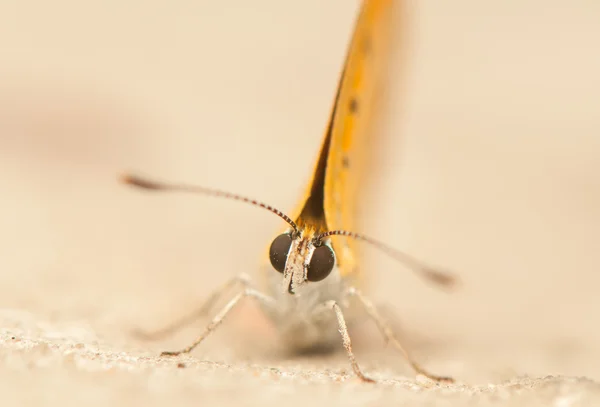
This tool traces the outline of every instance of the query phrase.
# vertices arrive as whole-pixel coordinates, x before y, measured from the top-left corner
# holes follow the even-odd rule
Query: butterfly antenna
[[[317,242],[329,236],[343,236],[352,238],[366,242],[379,249],[417,273],[422,277],[438,285],[446,287],[451,287],[455,285],[457,281],[456,277],[449,273],[441,271],[427,265],[415,258],[403,252],[389,246],[377,240],[357,233],[343,230],[335,230],[322,233],[315,238]]]
[[[201,194],[244,202],[267,210],[281,218],[293,228],[295,233],[299,233],[299,229],[295,222],[291,220],[288,216],[279,210],[265,203],[250,198],[220,190],[193,185],[183,184],[165,183],[151,180],[139,176],[128,174],[120,176],[121,181],[126,184],[148,190],[159,191],[175,191]]]

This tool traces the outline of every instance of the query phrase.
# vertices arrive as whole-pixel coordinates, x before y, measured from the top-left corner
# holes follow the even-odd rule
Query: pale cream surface
[[[397,98],[377,153],[379,164],[360,230],[433,263],[448,267],[461,275],[462,287],[449,295],[427,286],[377,251],[366,249],[365,272],[371,275],[370,297],[396,314],[398,331],[425,367],[458,378],[456,387],[424,389],[398,355],[384,348],[374,326],[366,322],[356,330],[358,361],[382,384],[370,386],[355,382],[343,355],[293,358],[273,349],[279,346],[250,308],[237,313],[178,369],[177,362],[157,358],[158,351],[187,345],[203,328],[203,321],[164,342],[146,343],[131,335],[135,327],[160,327],[197,306],[220,283],[240,272],[257,273],[267,244],[282,225],[278,219],[259,209],[202,197],[149,195],[117,184],[116,175],[126,169],[165,179],[192,182],[246,194],[290,211],[308,178],[321,139],[358,2],[343,0],[290,2],[266,1],[18,1],[0,2],[0,226],[0,402],[4,405],[98,405],[230,403],[234,404],[347,405],[406,403],[413,405],[597,405],[600,400],[599,340],[600,231],[600,2],[508,1],[490,4],[473,0],[411,2],[407,66],[399,67],[393,90]]]

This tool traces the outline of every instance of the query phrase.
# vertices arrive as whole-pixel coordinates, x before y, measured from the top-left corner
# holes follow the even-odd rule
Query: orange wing
[[[357,198],[364,172],[368,142],[375,142],[375,126],[378,100],[388,64],[392,32],[392,25],[396,0],[365,0],[362,5],[351,41],[333,105],[331,115],[314,169],[313,176],[296,211],[291,213],[292,217],[300,227],[309,227],[318,231],[341,229],[354,231]],[[342,276],[354,273],[356,263],[354,254],[356,249],[350,240],[333,244]]]
[[[370,144],[377,142],[379,118],[384,95],[383,89],[386,83],[387,71],[390,60],[396,2],[392,0],[367,0],[364,4],[351,45],[334,113],[328,163],[325,176],[325,216],[329,230],[341,229],[359,232],[356,228],[357,207],[360,201],[359,194],[364,188],[364,181],[369,172],[368,163]],[[335,247],[341,275],[359,279],[358,269],[359,245],[354,239],[338,238]]]
[[[370,143],[377,142],[378,115],[382,99],[390,53],[395,0],[369,0],[364,3],[351,44],[347,61],[332,119],[330,145],[325,177],[325,217],[329,229],[342,229],[355,231],[356,207],[359,200],[358,194],[363,185]]]

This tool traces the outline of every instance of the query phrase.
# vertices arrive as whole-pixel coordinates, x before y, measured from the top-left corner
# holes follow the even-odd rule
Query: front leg
[[[436,381],[452,382],[454,381],[451,377],[434,375],[434,374],[428,372],[415,361],[411,357],[396,337],[386,321],[379,313],[374,304],[370,301],[359,291],[356,288],[352,287],[347,290],[347,295],[357,299],[363,306],[368,315],[373,319],[386,341],[390,343],[401,353],[417,374],[420,374]]]
[[[224,294],[236,286],[240,286],[243,288],[250,288],[250,278],[246,273],[241,273],[227,281],[220,287],[214,290],[212,293],[198,309],[176,321],[162,328],[151,332],[147,332],[139,330],[134,331],[135,334],[142,339],[147,340],[158,340],[171,335],[189,325],[193,322],[207,315],[217,301],[222,298]]]
[[[161,356],[176,356],[182,354],[189,353],[213,332],[224,320],[231,311],[239,304],[241,300],[247,297],[253,298],[261,303],[264,307],[275,308],[275,300],[272,298],[252,288],[245,288],[242,292],[238,294],[228,302],[212,320],[205,329],[203,333],[190,345],[178,351],[166,351],[161,353]]]
[[[356,360],[355,356],[352,350],[352,346],[351,339],[349,335],[345,319],[341,308],[337,302],[333,300],[324,303],[316,308],[314,312],[318,314],[324,312],[324,310],[330,310],[335,313],[338,325],[338,329],[342,337],[343,345],[353,370],[357,377],[365,382],[372,383],[376,381],[366,376],[365,376]]]

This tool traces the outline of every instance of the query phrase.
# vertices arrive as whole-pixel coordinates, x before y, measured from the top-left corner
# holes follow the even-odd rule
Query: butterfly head
[[[336,262],[335,254],[329,239],[322,239],[319,234],[310,229],[300,229],[296,231],[292,229],[281,234],[274,239],[269,250],[269,256],[271,264],[275,270],[283,274],[283,289],[291,294],[295,294],[302,286],[308,283],[321,281],[331,274]]]

